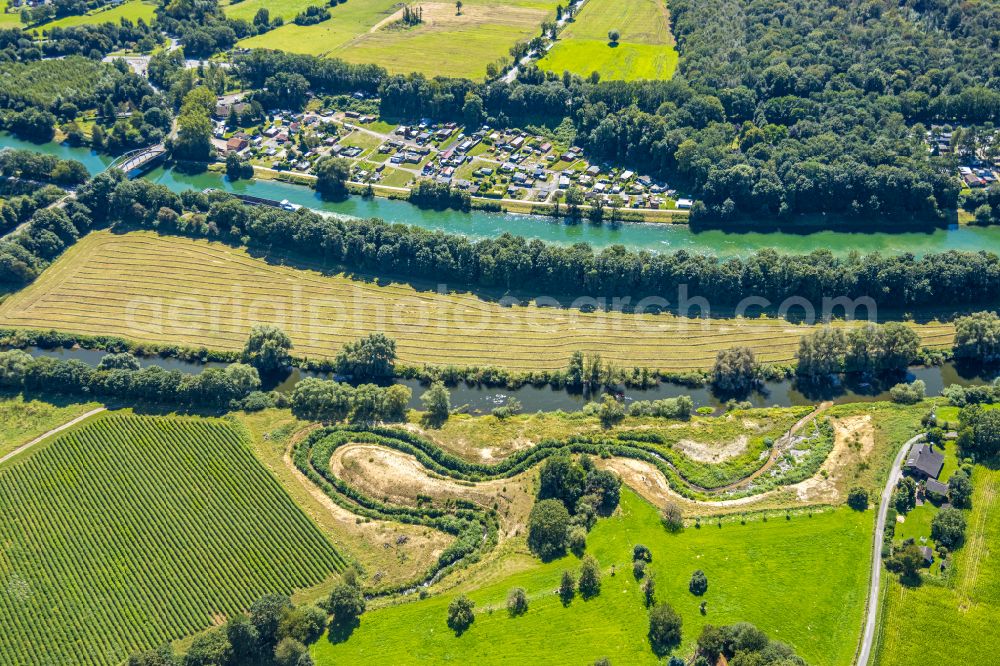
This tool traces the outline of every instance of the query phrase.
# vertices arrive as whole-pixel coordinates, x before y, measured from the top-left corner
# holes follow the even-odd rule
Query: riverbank
[[[210,188],[290,202],[319,211],[357,218],[373,218],[467,237],[473,240],[492,238],[504,233],[561,245],[586,243],[598,250],[620,244],[628,249],[655,252],[684,251],[727,258],[746,257],[763,249],[773,249],[781,253],[801,254],[821,249],[842,257],[856,251],[861,254],[877,252],[887,255],[912,254],[917,257],[951,250],[978,251],[984,248],[1000,248],[1000,227],[980,227],[965,225],[906,232],[874,232],[870,230],[738,232],[725,229],[699,229],[685,224],[593,223],[586,221],[567,221],[512,212],[504,213],[442,211],[421,209],[405,201],[376,197],[353,196],[341,202],[324,202],[312,188],[276,180],[231,181],[220,173],[207,172],[188,174],[160,167],[143,176],[176,192]],[[102,171],[114,158],[95,153],[88,148],[54,143],[34,144],[0,132],[0,147],[20,148],[80,161],[93,173]]]
[[[566,208],[565,203],[558,206],[551,203],[516,199],[497,199],[472,196],[472,209],[495,213],[511,213],[574,221],[564,213]],[[615,209],[605,208],[608,224],[628,223],[663,224],[687,224],[688,211],[673,209]],[[347,181],[347,188],[353,196],[376,197],[408,202],[411,188],[353,181]],[[281,171],[253,164],[254,179],[271,180],[313,188],[318,177],[309,173],[289,170]],[[588,205],[577,206],[579,213],[576,223],[589,219],[593,207]],[[206,170],[224,175],[226,166],[222,161],[209,164]]]

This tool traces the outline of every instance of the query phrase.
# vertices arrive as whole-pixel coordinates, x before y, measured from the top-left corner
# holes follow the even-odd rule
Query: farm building
[[[929,495],[941,498],[948,498],[949,487],[945,484],[935,479],[927,479],[925,482],[925,492]]]

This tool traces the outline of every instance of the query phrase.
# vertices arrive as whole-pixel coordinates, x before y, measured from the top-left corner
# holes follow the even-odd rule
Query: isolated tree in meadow
[[[266,374],[279,371],[289,365],[291,358],[289,351],[293,346],[290,338],[278,326],[260,324],[253,327],[243,350],[241,358],[242,362],[250,365],[262,373]]]
[[[269,9],[261,7],[256,13],[253,20],[253,25],[260,27],[267,27],[270,23]]]
[[[655,603],[655,581],[651,576],[647,576],[643,583],[642,588],[645,606],[648,608],[653,606]]]
[[[449,604],[447,622],[448,626],[458,635],[462,634],[474,621],[474,610],[475,604],[466,595],[462,594],[457,597]]]
[[[530,549],[542,560],[549,560],[564,554],[567,544],[567,538],[570,521],[569,513],[563,503],[555,499],[544,499],[537,502],[533,507],[529,516],[527,543]]]
[[[422,394],[420,398],[426,412],[428,421],[433,425],[440,425],[447,421],[450,414],[450,394],[442,382],[438,381],[432,384],[428,391]]]
[[[620,37],[620,31],[616,30],[610,30],[608,34],[609,41],[613,45],[617,45],[619,41]]]
[[[689,583],[689,591],[696,596],[701,596],[708,590],[708,578],[702,570],[697,570],[693,573]]]
[[[461,0],[457,0],[455,4],[456,8],[457,15],[461,15],[462,10],[463,6],[463,2]]]
[[[599,563],[593,556],[588,555],[583,558],[578,586],[581,595],[584,599],[588,599],[598,595],[601,589],[601,572]]]
[[[559,589],[558,591],[560,599],[564,606],[566,606],[571,602],[575,595],[576,589],[576,581],[571,571],[564,571],[561,577]]]
[[[664,603],[656,606],[650,611],[648,636],[653,650],[658,656],[663,656],[674,647],[680,644],[682,633],[682,619],[669,604]]]
[[[528,600],[526,592],[522,587],[515,587],[509,593],[507,599],[507,609],[510,616],[514,617],[522,615],[528,611]]]
[[[683,528],[683,515],[680,507],[676,502],[668,501],[661,511],[661,521],[666,529],[672,532],[676,532]]]
[[[864,487],[856,486],[849,491],[847,503],[852,509],[859,511],[863,511],[867,509],[869,504],[869,497],[868,492]]]

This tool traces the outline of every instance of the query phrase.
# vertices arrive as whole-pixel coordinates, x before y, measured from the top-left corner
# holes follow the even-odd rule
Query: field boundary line
[[[100,413],[107,411],[107,408],[102,406],[89,411],[39,436],[0,458],[0,466],[17,456],[49,438],[70,428]]]

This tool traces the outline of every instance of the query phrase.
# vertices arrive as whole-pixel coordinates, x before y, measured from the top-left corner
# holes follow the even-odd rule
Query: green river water
[[[718,230],[694,231],[686,225],[646,224],[625,223],[596,225],[588,222],[573,223],[537,216],[496,213],[423,210],[406,202],[377,198],[352,197],[344,202],[324,202],[309,188],[275,181],[259,180],[230,182],[225,176],[215,173],[186,174],[173,169],[156,168],[144,176],[175,191],[214,188],[279,200],[287,200],[314,209],[361,218],[378,217],[392,223],[400,223],[477,238],[492,237],[507,232],[528,238],[563,244],[586,242],[598,249],[618,243],[632,249],[659,251],[685,250],[725,257],[744,256],[765,248],[791,253],[806,253],[818,249],[827,249],[840,256],[855,250],[864,253],[877,251],[887,254],[913,253],[917,255],[948,250],[1000,250],[1000,227],[957,226],[924,231],[887,232],[841,231],[820,231],[802,234],[779,232],[729,232]],[[111,161],[110,157],[94,153],[87,148],[52,143],[35,144],[0,133],[0,147],[24,148],[82,162],[93,173],[101,171]]]

